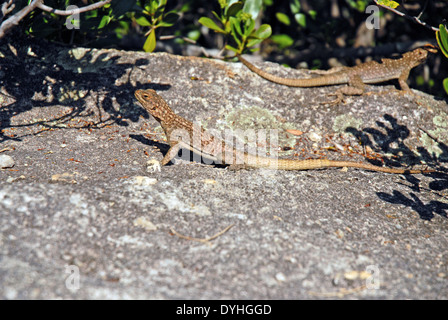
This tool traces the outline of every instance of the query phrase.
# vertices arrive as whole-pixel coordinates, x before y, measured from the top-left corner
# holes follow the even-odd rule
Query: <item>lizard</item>
[[[260,76],[272,82],[293,87],[314,87],[344,84],[348,84],[348,87],[344,87],[336,91],[334,94],[337,98],[327,103],[335,104],[340,103],[343,99],[343,95],[363,95],[365,88],[365,84],[373,84],[387,81],[397,79],[402,90],[406,92],[412,92],[406,82],[410,72],[413,68],[423,63],[427,58],[429,52],[436,53],[437,49],[431,45],[427,45],[405,53],[398,59],[391,59],[383,58],[381,62],[371,61],[352,67],[335,68],[337,71],[328,70],[329,74],[313,78],[299,79],[285,78],[273,75],[262,70],[255,66],[245,59],[239,54],[237,54],[238,59],[249,69]]]
[[[145,90],[135,90],[135,96],[145,110],[151,114],[155,120],[159,122],[165,134],[170,147],[160,164],[165,165],[177,156],[180,149],[189,150],[202,156],[203,158],[211,160],[216,164],[220,164],[229,165],[231,169],[254,168],[261,168],[287,170],[306,170],[333,167],[351,167],[380,172],[399,174],[414,174],[432,172],[435,170],[416,170],[382,167],[360,162],[348,161],[337,161],[325,159],[296,160],[272,158],[255,155],[242,151],[236,149],[224,141],[210,134],[203,128],[176,114],[169,106],[165,100],[152,89]]]

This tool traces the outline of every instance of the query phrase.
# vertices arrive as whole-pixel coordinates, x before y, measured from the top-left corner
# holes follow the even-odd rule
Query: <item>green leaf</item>
[[[301,13],[297,13],[299,14],[295,14],[294,17],[296,21],[300,26],[305,28],[306,26],[306,18],[305,14]]]
[[[151,12],[155,14],[156,15],[163,13],[164,7],[165,6],[161,6],[157,1],[151,0],[150,0]]]
[[[223,33],[227,33],[224,30],[217,26],[215,22],[211,19],[207,17],[202,17],[197,21],[201,24],[208,28],[213,30],[217,32]]]
[[[366,1],[362,1],[358,0],[357,3],[357,8],[359,12],[365,12],[366,7],[367,5]]]
[[[145,18],[147,17],[141,16],[140,16],[135,19],[135,21],[141,26],[151,26],[151,23]]]
[[[156,3],[151,1],[150,3],[145,5],[144,7],[145,11],[146,11],[150,14],[152,15],[154,14],[156,9],[157,9],[157,5]]]
[[[227,5],[228,7],[232,5],[234,3],[240,1],[238,0],[227,0]]]
[[[179,12],[184,12],[182,13],[189,12],[191,9],[192,11],[191,7],[191,3],[190,3],[186,2],[188,3],[183,4],[179,10]]]
[[[436,33],[436,37],[440,50],[444,56],[448,58],[448,52],[447,48],[444,48],[441,42],[440,35]]]
[[[164,4],[162,4],[158,6],[156,11],[155,12],[155,16],[161,16],[163,15],[166,8],[166,5]],[[171,12],[175,11],[173,10],[169,11]]]
[[[262,7],[262,0],[246,0],[246,1],[243,7],[243,12],[250,14],[255,21],[261,11]]]
[[[294,0],[290,2],[290,8],[292,13],[295,14],[299,13],[301,8],[300,0]]]
[[[288,26],[290,25],[290,21],[289,17],[285,14],[280,12],[277,12],[276,15],[277,20],[282,23]]]
[[[232,16],[236,16],[239,11],[243,8],[243,3],[240,1],[238,1],[234,3],[227,7],[226,8],[224,12],[224,15],[228,18]]]
[[[275,35],[272,35],[270,39],[279,46],[280,49],[284,49],[284,48],[292,46],[294,44],[294,40],[288,35],[284,34],[279,34]]]
[[[388,0],[378,0],[378,4],[388,7],[392,8],[393,9],[397,8],[400,4],[394,1]]]
[[[222,20],[220,16],[214,11],[212,11],[212,13],[218,20],[222,22]]]
[[[98,24],[98,29],[100,29],[107,25],[112,19],[112,17],[110,16],[104,15],[106,16],[103,16],[101,20],[99,26]]]
[[[225,22],[224,26],[225,34],[230,34],[232,30],[231,29],[231,24],[229,20]]]
[[[93,10],[91,11],[87,11],[84,15],[86,20],[90,19],[91,18],[98,17],[98,10]]]
[[[448,78],[445,78],[443,81],[443,86],[447,94],[448,94]]]
[[[218,4],[219,3],[221,9],[224,9],[225,8],[227,4],[227,0],[218,0]]]
[[[234,40],[240,49],[242,46],[242,41],[239,39],[240,38],[232,34]]]
[[[439,27],[439,31],[436,32],[436,38],[441,51],[448,59],[448,31],[444,25],[440,23]]]
[[[144,44],[143,49],[146,52],[153,52],[156,46],[156,42],[155,31],[156,30],[152,29],[146,40]]]
[[[237,53],[239,53],[239,50],[236,48],[232,46],[228,45],[226,45],[225,48],[229,50],[233,51]]]
[[[243,36],[243,32],[242,32],[240,24],[240,20],[234,17],[230,17],[229,19],[233,36],[236,37],[237,33],[238,34],[241,36]]]
[[[187,35],[188,38],[193,40],[196,41],[200,38],[201,34],[200,30],[192,30],[188,32]]]
[[[255,20],[251,19],[248,19],[245,24],[244,29],[244,36],[248,38],[253,31],[255,27]]]
[[[271,26],[267,24],[263,24],[250,36],[253,37],[263,40],[271,36],[272,32]]]
[[[417,86],[423,86],[425,83],[426,82],[424,77],[422,76],[418,76],[415,78]]]
[[[175,13],[177,12],[170,11],[165,16],[164,15],[162,20],[158,25],[161,27],[169,27],[175,24],[179,18],[179,14]]]
[[[249,48],[258,44],[262,42],[264,40],[262,39],[252,38],[254,39],[250,39],[247,41],[247,45],[245,45]]]

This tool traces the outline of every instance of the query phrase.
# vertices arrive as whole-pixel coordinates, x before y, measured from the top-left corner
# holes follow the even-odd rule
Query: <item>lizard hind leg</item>
[[[228,169],[232,171],[237,171],[242,170],[255,169],[253,168],[249,167],[243,164],[233,164],[228,166]]]
[[[245,169],[252,169],[251,167],[246,164],[242,158],[238,158],[238,154],[234,152],[226,152],[228,153],[223,152],[219,152],[216,156],[216,164],[221,165],[227,165],[227,168],[232,171],[237,171]],[[227,158],[226,156],[227,153]]]
[[[348,86],[340,88],[335,92],[331,94],[328,95],[331,96],[335,96],[337,97],[333,100],[322,103],[324,104],[329,104],[336,105],[342,103],[340,102],[345,103],[344,96],[350,96],[361,95],[364,93],[365,89],[365,85],[362,79],[359,75],[355,75],[350,77],[348,82]]]
[[[319,103],[322,104],[337,105],[341,103],[345,103],[344,94],[339,90],[336,91],[336,92],[328,94],[327,96],[330,97],[335,96],[336,98],[332,100],[326,101]]]

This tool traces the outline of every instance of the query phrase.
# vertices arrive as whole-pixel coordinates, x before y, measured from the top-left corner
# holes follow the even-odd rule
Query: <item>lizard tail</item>
[[[325,160],[327,167],[351,167],[374,171],[389,173],[398,174],[414,174],[434,172],[436,170],[425,169],[427,170],[411,169],[392,168],[386,167],[376,166],[371,164],[365,163],[346,161],[337,161]]]
[[[306,170],[322,168],[335,167],[351,167],[363,169],[373,171],[397,174],[415,174],[424,173],[435,172],[435,170],[427,169],[423,170],[407,169],[403,169],[383,167],[373,165],[365,163],[348,161],[336,161],[324,159],[298,160],[293,160],[282,159],[278,160],[269,161],[269,163],[266,163],[267,167],[275,169],[286,170]]]
[[[340,79],[336,77],[326,76],[314,78],[300,79],[296,79],[284,78],[277,76],[273,75],[262,70],[255,66],[238,54],[237,56],[240,61],[249,69],[253,72],[265,79],[275,83],[292,87],[317,87],[325,85],[332,85],[343,84],[347,82],[343,79]]]

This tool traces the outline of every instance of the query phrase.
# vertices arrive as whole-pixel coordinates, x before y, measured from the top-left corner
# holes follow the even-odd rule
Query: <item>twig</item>
[[[436,142],[440,144],[441,143],[437,137],[435,137],[432,135],[426,130],[420,127],[418,127],[418,129],[425,133],[427,136]]]
[[[0,39],[12,28],[17,25],[20,21],[32,11],[37,8],[39,8],[44,11],[53,13],[59,15],[66,16],[80,13],[97,9],[111,2],[111,0],[106,0],[102,1],[80,8],[72,10],[60,10],[52,8],[44,4],[42,0],[33,0],[31,3],[9,18],[1,23],[0,28]],[[6,3],[1,6],[2,12],[6,12],[8,13],[12,10]],[[9,3],[13,1],[9,1]]]
[[[142,134],[157,135],[161,135],[165,133],[161,132],[152,132],[148,130],[146,131],[134,131],[131,133],[138,134]]]
[[[66,16],[85,12],[97,9],[111,2],[111,0],[104,0],[81,8],[70,10],[61,10],[55,9],[44,4],[43,3],[43,2],[38,5],[38,9],[39,8],[44,11],[56,14],[57,15]]]
[[[183,235],[179,233],[172,228],[170,228],[170,230],[172,233],[180,238],[188,240],[196,241],[204,243],[207,243],[212,240],[220,236],[226,232],[235,225],[233,224],[231,225],[230,225],[221,231],[214,235],[210,237],[206,238],[196,238],[188,236]]]
[[[14,3],[13,5],[13,0],[10,0],[3,3],[1,9],[3,16],[7,15],[9,13],[14,9],[15,5]]]
[[[419,19],[420,19],[427,7],[429,2],[430,2],[430,0],[426,0],[424,6],[422,10],[417,17]]]
[[[2,14],[0,18],[0,22],[3,21],[4,17],[8,14],[15,8],[15,4],[13,4],[13,0],[9,0],[9,1],[4,2],[1,7],[1,14]]]
[[[7,147],[2,149],[1,148],[0,153],[7,151],[13,151],[14,149],[10,147]]]
[[[188,43],[195,44],[196,44],[196,41],[187,37],[172,35],[164,35],[166,36],[161,36],[160,35],[159,40],[169,40],[178,38],[183,40]]]
[[[334,292],[317,292],[311,291],[307,292],[312,296],[325,297],[336,297],[341,298],[347,295],[357,293],[362,291],[366,289],[366,285],[361,286],[350,289],[342,288],[338,291]]]
[[[43,0],[33,0],[30,4],[22,9],[14,15],[3,22],[0,26],[0,38],[1,38],[12,28],[17,25],[18,25],[19,21],[21,20],[38,6]]]
[[[378,0],[374,0],[375,4],[390,11],[404,18],[414,22],[434,31],[439,31],[439,28],[434,27],[427,24],[427,23],[420,20],[420,15],[417,17],[411,16],[406,14],[402,12],[392,8],[378,3]],[[425,8],[426,10],[426,6],[425,4]]]

